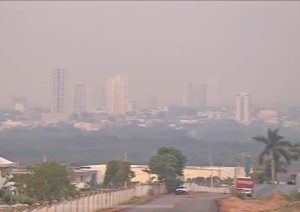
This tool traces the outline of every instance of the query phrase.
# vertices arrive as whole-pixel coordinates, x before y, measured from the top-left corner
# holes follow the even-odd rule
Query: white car
[[[178,186],[180,187],[176,188],[175,193],[177,195],[183,194],[187,194],[188,192],[186,187],[184,186]]]

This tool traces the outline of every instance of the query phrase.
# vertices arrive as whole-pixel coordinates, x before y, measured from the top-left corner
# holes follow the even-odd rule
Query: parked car
[[[184,186],[178,186],[180,187],[176,188],[175,193],[176,195],[187,194],[188,192],[186,187]]]

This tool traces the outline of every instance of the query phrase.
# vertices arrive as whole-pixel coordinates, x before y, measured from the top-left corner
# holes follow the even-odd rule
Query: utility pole
[[[127,162],[127,152],[124,152],[124,161]],[[124,187],[127,188],[128,184],[127,186],[127,182],[124,182]]]
[[[47,156],[45,155],[43,155],[43,163],[46,163],[47,161]]]
[[[212,170],[213,166],[212,153],[212,145],[210,140],[209,143],[209,156],[210,170],[210,187],[213,187],[213,177]]]

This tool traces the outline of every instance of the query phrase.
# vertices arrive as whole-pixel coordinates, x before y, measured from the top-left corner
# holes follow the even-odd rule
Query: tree
[[[27,197],[34,199],[36,201],[46,201],[59,200],[62,198],[74,196],[77,194],[76,188],[71,184],[69,177],[69,173],[66,167],[55,162],[45,162],[31,168],[30,169],[28,174],[16,175],[10,180],[16,183],[15,185],[20,193]]]
[[[268,164],[269,164],[271,171],[271,179],[276,182],[276,174],[281,171],[288,165],[289,165],[292,158],[291,154],[289,150],[292,146],[292,144],[288,141],[284,140],[284,137],[278,134],[279,130],[280,129],[276,129],[274,130],[268,129],[267,136],[268,137],[262,136],[257,136],[253,139],[257,141],[257,142],[265,144],[265,146],[264,150],[260,153],[259,160],[259,164],[265,164],[267,168]],[[267,155],[269,159],[265,160],[265,158]],[[283,158],[284,161],[280,160]]]
[[[168,191],[171,192],[180,184],[183,177],[183,170],[187,161],[185,156],[181,154],[182,153],[178,150],[172,147],[166,148],[168,147],[163,147],[158,150],[158,151],[156,155],[152,156],[149,162],[149,169],[147,172],[158,175],[158,179],[164,181],[166,184]]]
[[[133,171],[131,171],[130,167],[130,163],[125,161],[117,160],[112,160],[114,161],[109,161],[106,165],[106,169],[104,181],[104,185],[108,187],[115,187],[113,188],[123,187],[125,184],[130,182],[130,181],[135,175]]]

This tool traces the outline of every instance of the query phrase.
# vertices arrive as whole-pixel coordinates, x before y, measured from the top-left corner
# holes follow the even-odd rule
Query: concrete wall
[[[226,194],[230,193],[230,191],[229,187],[215,187],[201,186],[194,183],[186,183],[185,182],[184,187],[185,185],[188,191],[197,192],[202,192],[219,193],[226,193]]]
[[[153,195],[157,195],[164,194],[166,191],[164,184],[155,184],[153,185],[138,185],[134,187],[125,189],[109,190],[103,190],[86,194],[76,198],[70,199],[60,202],[56,204],[47,205],[47,204],[39,206],[37,205],[34,207],[23,210],[23,212],[27,211],[36,212],[91,212],[102,209],[109,208],[119,205],[128,201],[134,197],[140,197],[144,196],[149,195],[149,191],[151,190]]]

